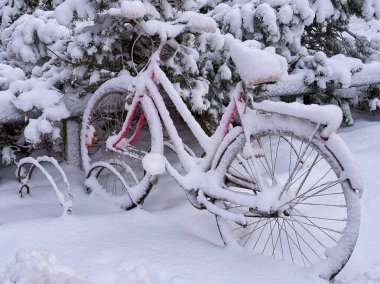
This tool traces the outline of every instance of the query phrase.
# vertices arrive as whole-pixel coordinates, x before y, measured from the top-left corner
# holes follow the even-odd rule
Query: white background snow
[[[250,254],[239,250],[223,247],[213,215],[205,211],[198,211],[190,205],[180,187],[167,175],[163,175],[141,208],[137,208],[127,212],[123,211],[100,196],[85,194],[83,184],[84,176],[77,168],[63,165],[71,183],[74,196],[73,215],[61,217],[62,209],[48,181],[37,171],[33,177],[31,184],[31,195],[21,199],[17,193],[18,184],[14,176],[14,167],[1,168],[0,177],[0,283],[102,283],[161,284],[213,283],[328,283],[310,271],[264,257]],[[380,193],[379,170],[380,144],[380,113],[374,116],[358,115],[353,127],[340,129],[340,133],[354,154],[362,171],[365,187],[362,199],[362,220],[359,238],[353,254],[347,265],[337,278],[336,283],[357,283],[361,284],[380,283]],[[359,20],[354,20],[353,31],[369,35],[379,35],[380,23],[373,21],[365,28]],[[64,187],[64,182],[60,179],[59,186]]]
[[[2,171],[2,179],[0,183],[0,283],[66,283],[150,283],[154,284],[181,283],[327,283],[310,271],[267,258],[228,248],[223,248],[213,215],[205,211],[198,211],[190,205],[180,187],[167,175],[163,175],[141,208],[124,212],[100,196],[84,194],[83,174],[74,167],[64,166],[71,183],[74,196],[73,215],[61,217],[62,210],[49,183],[38,172],[32,179],[30,197],[20,198],[17,193],[18,185],[13,176],[14,168],[10,167]],[[353,127],[341,129],[340,133],[353,152],[361,168],[365,183],[365,188],[362,200],[362,222],[360,235],[354,252],[347,266],[339,275],[336,283],[380,283],[380,251],[378,217],[380,213],[380,195],[378,178],[378,158],[380,154],[380,131],[379,116],[362,116],[356,117],[356,123]],[[58,185],[64,186],[62,179]]]

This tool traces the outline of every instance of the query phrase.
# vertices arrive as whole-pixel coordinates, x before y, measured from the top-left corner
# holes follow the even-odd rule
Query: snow
[[[339,160],[342,165],[345,174],[350,177],[350,182],[354,190],[358,192],[361,197],[364,187],[364,183],[360,173],[360,170],[357,164],[348,147],[344,144],[342,144],[340,137],[335,134],[331,134],[326,144],[330,150],[331,149]]]
[[[369,101],[370,111],[374,111],[378,108],[380,108],[380,100],[377,98],[373,98],[375,99],[372,99]]]
[[[380,23],[377,19],[373,19],[369,21],[368,22],[363,19],[354,16],[350,18],[350,30],[354,33],[356,34],[365,36],[370,40],[375,37],[377,37],[380,30]]]
[[[216,22],[210,17],[191,11],[186,11],[179,17],[178,21],[182,22],[182,21],[186,22],[187,26],[197,31],[209,32],[212,33],[216,32],[217,26]]]
[[[311,105],[306,105],[296,102],[293,103],[275,102],[267,100],[260,103],[254,103],[253,105],[255,109],[262,110],[273,113],[283,114],[296,117],[303,118],[307,119],[318,124],[326,125],[322,133],[323,137],[328,138],[331,133],[335,132],[340,127],[342,120],[342,112],[338,106],[332,105],[326,105],[322,106],[313,104]]]
[[[83,174],[75,168],[65,166],[75,197],[75,202],[72,216],[59,217],[60,210],[48,184],[37,171],[31,182],[32,188],[39,187],[30,197],[21,199],[17,194],[17,183],[12,176],[14,168],[2,168],[0,187],[0,211],[6,213],[0,215],[0,248],[2,256],[0,260],[0,282],[18,277],[30,280],[36,277],[47,277],[42,279],[52,279],[52,283],[58,283],[62,279],[76,279],[78,283],[123,283],[124,278],[134,284],[147,283],[163,284],[171,283],[252,283],[252,279],[257,283],[329,283],[320,278],[311,271],[271,260],[270,258],[253,255],[234,248],[223,248],[215,223],[214,217],[206,211],[195,210],[187,201],[182,191],[168,175],[163,175],[142,206],[127,212],[121,210],[100,196],[85,194],[83,188]],[[377,217],[380,213],[378,204],[380,196],[377,186],[377,160],[380,143],[380,127],[377,116],[356,118],[355,127],[343,128],[340,132],[354,154],[364,176],[366,190],[363,194],[362,225],[356,248],[346,267],[338,276],[336,283],[343,284],[370,284],[379,282],[380,248],[378,241]],[[372,137],[367,142],[363,144],[363,137]]]
[[[144,170],[150,174],[151,175],[157,175],[161,174],[165,172],[165,166],[166,160],[164,156],[160,154],[155,153],[152,153],[145,155],[143,159],[142,158],[143,166]]]
[[[53,130],[53,128],[50,122],[44,118],[40,120],[37,126],[38,131],[42,134],[44,134],[51,133]]]
[[[238,72],[240,76],[246,85],[251,86],[261,83],[268,82],[274,82],[280,80],[287,72],[287,64],[285,58],[267,51],[258,49],[250,48],[240,43],[237,43],[232,45],[230,49],[231,57],[235,64]]]
[[[292,283],[322,282],[314,272],[292,267],[263,258],[250,256],[240,251],[220,248],[220,240],[211,228],[215,225],[209,213],[189,210],[183,196],[177,195],[177,186],[164,175],[156,191],[143,207],[127,213],[119,211],[102,196],[86,196],[83,191],[83,178],[77,169],[66,168],[74,182],[73,192],[78,196],[74,215],[58,219],[49,189],[53,188],[66,209],[72,206],[69,181],[56,163],[48,159],[26,158],[20,161],[37,166],[51,184],[41,176],[31,181],[38,189],[21,201],[9,188],[17,187],[9,178],[12,167],[2,169],[6,174],[0,185],[0,211],[10,214],[0,214],[0,250],[3,258],[0,262],[0,282],[31,282],[36,281],[65,282],[168,283],[221,282],[234,283],[238,274],[240,283],[251,283],[253,278],[261,283],[286,282]],[[313,90],[304,86],[305,74],[296,74],[286,77],[287,61],[274,53],[275,47],[290,61],[290,50],[282,46],[281,39],[299,53],[304,53],[299,41],[305,24],[310,23],[314,17],[322,24],[329,18],[341,15],[328,0],[311,1],[315,14],[307,0],[273,0],[232,2],[227,4],[216,1],[184,1],[183,7],[196,9],[201,5],[216,7],[210,15],[201,15],[192,11],[178,12],[179,19],[172,19],[174,11],[167,2],[163,2],[164,15],[174,22],[161,22],[160,14],[148,0],[119,1],[111,5],[107,15],[100,14],[98,18],[110,19],[109,15],[131,19],[149,19],[141,25],[151,35],[157,34],[164,40],[176,37],[189,28],[201,32],[217,32],[213,35],[205,34],[200,35],[200,49],[205,52],[208,45],[221,53],[225,43],[230,49],[225,52],[227,59],[217,72],[221,80],[233,80],[236,71],[249,87],[258,83],[280,81],[276,88],[286,93]],[[76,63],[88,55],[96,55],[96,47],[87,48],[93,43],[93,34],[85,32],[85,27],[94,24],[96,3],[89,0],[55,0],[53,6],[58,6],[55,12],[34,11],[33,15],[24,14],[19,17],[15,11],[2,9],[2,26],[6,26],[0,38],[9,57],[30,65],[25,70],[0,64],[0,120],[24,119],[28,121],[24,134],[27,141],[37,144],[46,133],[59,138],[59,121],[68,117],[70,100],[76,111],[71,114],[80,113],[88,99],[65,96],[67,83],[71,78],[71,70],[61,71],[58,64],[48,67],[42,63],[54,52],[54,58],[63,53]],[[263,110],[299,116],[327,126],[323,134],[330,148],[335,150],[354,188],[362,194],[363,183],[358,174],[358,167],[352,166],[352,158],[335,133],[341,121],[342,114],[329,107],[325,117],[318,116],[320,107],[277,104],[275,108],[268,101],[257,105]],[[329,58],[318,52],[314,57],[317,68],[309,71],[326,74],[320,78],[312,77],[308,83],[316,82],[322,88],[331,80],[343,87],[379,81],[379,63],[363,64],[360,60],[337,55]],[[218,149],[205,136],[186,107],[181,105],[180,92],[174,89],[161,70],[156,70],[156,75],[177,107],[185,113],[185,118],[206,150]],[[214,72],[211,59],[202,70],[197,70],[202,55],[190,45],[189,51],[182,56],[183,69],[173,64],[176,75],[186,72],[204,75]],[[211,107],[206,97],[209,89],[208,81],[197,78],[191,82],[191,90],[186,90],[194,109],[205,112]],[[163,155],[154,153],[144,157],[144,167],[149,173],[159,174],[165,170]],[[169,131],[173,131],[168,112],[164,112],[164,102],[154,84],[146,77],[150,91]],[[61,183],[67,186],[70,198],[66,202],[51,174],[39,162],[50,161],[60,172]],[[126,92],[124,87],[131,88],[131,78],[125,75],[126,82],[109,81],[92,98],[100,97],[102,91]],[[188,161],[186,170],[192,169],[198,160],[189,157],[180,137],[175,135],[172,143],[176,146],[181,162]],[[343,276],[339,281],[374,281],[379,278],[372,267],[369,273]],[[197,200],[212,212],[222,214],[220,208],[211,202],[201,189]],[[379,13],[379,5],[373,0],[367,0],[362,7],[367,18]],[[213,185],[214,194],[220,188],[195,171],[191,177],[199,187]],[[253,33],[257,39],[274,45],[262,51],[259,41],[236,42],[230,47],[231,38],[249,38]],[[11,147],[2,147],[2,158],[6,164],[14,159]],[[263,209],[270,208],[269,197],[263,194],[258,206]],[[111,51],[113,39],[107,39],[101,48],[106,53]],[[104,77],[96,70],[91,76],[90,83],[96,83]],[[71,30],[61,25],[78,25],[73,31],[80,34],[71,42]],[[370,101],[370,110],[375,111],[380,104],[377,98]],[[153,125],[161,131],[161,121],[155,112]],[[73,70],[77,77],[85,76],[85,69],[78,67]],[[86,182],[86,186],[99,187],[92,176]],[[221,22],[222,33],[233,33],[224,37],[218,32],[216,21]],[[82,132],[82,137],[92,138],[91,128]],[[117,170],[107,163],[94,165],[107,167],[117,175]],[[378,48],[380,40],[374,36],[371,47]],[[161,191],[173,194],[164,196],[164,205],[160,205]],[[215,273],[211,273],[197,258],[204,260]],[[83,155],[86,172],[91,162]],[[155,152],[162,152],[161,142],[157,142]],[[236,70],[230,71],[230,55]],[[349,112],[348,104],[343,102],[342,110]],[[235,216],[241,224],[246,221],[241,216]],[[266,275],[276,267],[279,273]],[[353,146],[360,145],[353,136]],[[61,266],[54,255],[64,262]],[[75,17],[83,22],[72,22]],[[153,104],[149,97],[146,104]],[[254,154],[247,149],[246,155]],[[169,245],[179,243],[172,249]],[[13,16],[16,21],[10,26]],[[353,127],[353,132],[362,130]]]
[[[142,18],[146,13],[147,12],[145,7],[143,3],[140,1],[135,1],[137,0],[133,1],[123,1],[121,4],[121,15],[129,19],[133,19]]]
[[[95,14],[89,2],[89,0],[66,0],[68,1],[64,1],[55,9],[54,13],[58,23],[62,25],[69,26],[72,19],[73,19],[75,13],[76,14],[82,18],[93,19],[95,18]]]
[[[280,31],[278,26],[276,22],[276,13],[274,9],[268,4],[267,3],[263,3],[258,6],[256,12],[256,17],[257,17],[262,21],[262,25],[265,27],[270,36],[272,41],[275,42],[279,40],[280,36]]]
[[[142,209],[123,212],[99,196],[83,194],[82,175],[74,168],[66,167],[76,198],[73,215],[59,218],[55,214],[55,203],[45,182],[34,179],[42,188],[28,199],[20,199],[11,188],[18,185],[8,178],[0,183],[1,209],[9,213],[0,217],[2,232],[0,239],[2,255],[0,262],[0,279],[17,275],[31,279],[39,275],[49,277],[70,277],[80,279],[80,283],[122,283],[123,279],[127,279],[134,283],[234,283],[252,283],[252,278],[259,283],[329,283],[320,279],[309,271],[273,261],[269,258],[254,256],[233,248],[222,248],[213,216],[205,211],[194,210],[188,203],[177,185],[167,175],[163,176],[146,201]],[[357,247],[346,268],[339,277],[337,283],[376,283],[380,276],[377,271],[380,264],[380,247],[373,235],[377,230],[372,224],[380,212],[377,205],[379,196],[376,186],[375,171],[376,158],[369,149],[375,149],[380,142],[378,123],[358,120],[355,127],[343,129],[343,135],[354,151],[365,175],[366,191],[362,200],[368,205],[363,208],[363,225]],[[370,144],[363,145],[361,137],[370,134],[375,135]]]
[[[349,57],[347,57],[341,54],[340,54],[332,56],[328,59],[333,72],[332,77],[333,80],[341,84],[343,88],[348,88],[351,84],[351,80],[352,74],[359,71],[363,68],[363,64],[361,60],[355,58]]]
[[[2,159],[1,160],[2,163],[8,165],[12,162],[16,160],[16,156],[12,149],[8,146],[4,146],[2,149],[1,154]]]
[[[21,173],[17,177],[20,182],[20,194],[22,194],[21,189],[22,191],[23,186],[28,184],[33,173],[33,166],[40,170],[47,179],[53,188],[58,198],[59,203],[63,208],[63,215],[71,213],[73,195],[72,194],[68,180],[63,170],[59,165],[57,161],[53,158],[45,156],[42,156],[35,159],[31,157],[27,157],[20,159],[17,163],[17,173]],[[60,174],[66,187],[68,194],[68,198],[65,199],[65,195],[59,189],[51,174],[47,171],[45,167],[40,164],[43,162],[47,162],[57,169]],[[30,166],[30,167],[26,176],[22,175],[26,172],[25,170],[25,166]]]
[[[2,64],[0,64],[0,85],[2,89],[6,89],[8,88],[10,83],[17,80],[24,80],[25,78],[25,74],[23,70],[19,68],[14,68],[8,65]]]
[[[291,21],[293,17],[293,12],[292,8],[288,5],[283,5],[285,6],[281,7],[277,14],[277,16],[279,20],[280,23],[285,24],[290,24]]]
[[[335,12],[333,4],[328,0],[318,0],[314,2],[313,7],[316,12],[316,19],[318,23],[323,23],[328,19],[333,16]]]
[[[133,195],[137,194],[134,191],[130,190],[130,186],[128,186],[120,173],[115,168],[115,167],[108,162],[99,161],[91,164],[91,169],[96,168],[102,168],[100,167],[106,168],[119,179],[127,190],[128,194],[124,195],[123,198],[119,198],[119,207],[129,208],[132,204],[136,204],[135,200],[138,199]],[[107,192],[106,193],[106,189],[101,186],[94,175],[93,175],[86,179],[84,184],[90,189],[98,193],[111,200],[113,199],[117,199]]]
[[[150,35],[159,35],[161,39],[165,40],[168,38],[173,38],[177,36],[181,33],[182,33],[185,27],[184,25],[174,25],[170,23],[157,20],[148,20],[150,21],[146,21],[143,25],[144,29],[144,31]]]
[[[16,253],[14,262],[8,264],[3,276],[0,279],[1,283],[18,283],[22,284],[35,283],[55,283],[59,284],[70,283],[83,283],[87,282],[86,279],[81,277],[73,270],[60,264],[56,257],[47,251],[37,250],[20,250]]]

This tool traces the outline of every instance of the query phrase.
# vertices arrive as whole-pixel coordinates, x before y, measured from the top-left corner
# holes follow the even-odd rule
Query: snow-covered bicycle
[[[161,38],[161,45],[153,55],[146,69],[135,78],[125,74],[109,81],[99,88],[90,100],[84,113],[81,137],[83,166],[87,176],[86,185],[89,190],[102,192],[111,198],[116,198],[126,210],[142,203],[160,174],[166,170],[183,189],[192,205],[199,209],[205,209],[215,215],[220,233],[226,245],[239,245],[254,252],[315,269],[322,277],[331,279],[344,267],[354,248],[359,230],[362,183],[350,152],[336,132],[343,116],[337,107],[281,103],[266,101],[257,103],[244,92],[245,85],[276,80],[281,74],[281,60],[260,50],[254,51],[253,57],[269,59],[272,71],[254,77],[247,68],[244,60],[234,60],[243,80],[231,94],[229,103],[214,134],[209,137],[197,122],[168,78],[158,65],[161,50],[166,40]],[[198,157],[183,143],[158,88],[164,90],[204,151],[203,157]],[[165,143],[177,154],[185,173],[180,173],[163,155]],[[171,141],[163,142],[163,125]],[[233,127],[232,120],[241,122]]]

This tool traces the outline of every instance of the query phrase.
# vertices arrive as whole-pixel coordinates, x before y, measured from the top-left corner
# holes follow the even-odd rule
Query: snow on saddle
[[[236,66],[237,71],[246,86],[251,87],[258,84],[278,81],[285,75],[287,74],[287,63],[285,58],[276,54],[273,48],[267,48],[263,50],[248,46],[241,43],[233,43],[230,50],[232,59]]]

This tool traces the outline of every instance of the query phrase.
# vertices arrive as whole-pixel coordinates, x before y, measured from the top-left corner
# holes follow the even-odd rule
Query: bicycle
[[[354,248],[359,231],[362,184],[350,152],[336,132],[341,122],[341,112],[332,106],[309,106],[266,101],[258,103],[244,93],[244,82],[237,84],[218,126],[213,135],[208,136],[197,122],[159,65],[160,52],[166,41],[161,39],[160,47],[154,52],[148,65],[135,77],[124,75],[106,82],[91,98],[84,113],[81,136],[83,166],[87,176],[86,185],[89,191],[108,192],[108,196],[116,195],[122,208],[129,209],[142,204],[159,175],[166,170],[183,189],[192,205],[198,209],[205,209],[215,215],[219,231],[225,244],[231,246],[240,246],[258,253],[307,267],[313,267],[322,278],[332,279],[346,264]],[[183,143],[158,88],[158,84],[163,88],[205,153],[202,157],[198,157]],[[163,157],[164,145],[175,151],[186,174],[181,174]],[[125,109],[120,109],[120,102],[107,110],[107,104],[125,99]],[[164,124],[171,141],[164,143],[163,134]],[[240,119],[240,125],[231,125],[235,115]],[[114,154],[111,158],[106,158],[106,153]]]

